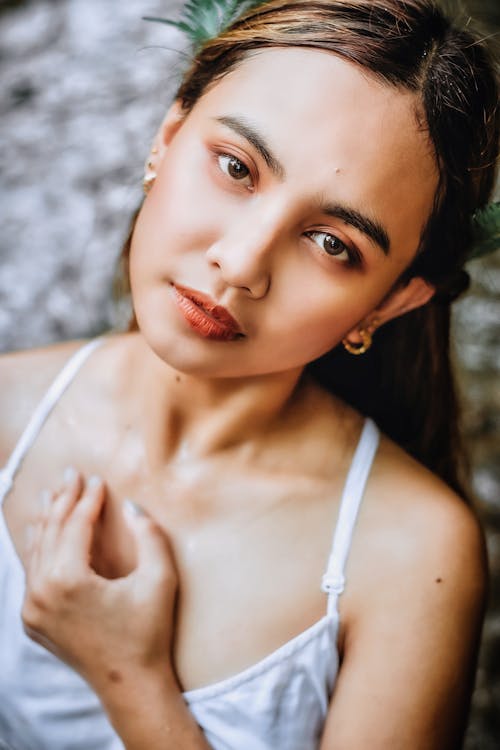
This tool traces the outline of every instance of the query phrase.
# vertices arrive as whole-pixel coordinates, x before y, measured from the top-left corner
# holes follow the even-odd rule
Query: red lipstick
[[[218,341],[233,341],[243,336],[240,326],[230,313],[224,307],[217,305],[213,299],[201,292],[178,285],[173,284],[174,298],[180,312],[190,327],[205,338]]]

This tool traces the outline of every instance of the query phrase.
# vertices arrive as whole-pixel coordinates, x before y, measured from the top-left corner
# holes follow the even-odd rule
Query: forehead
[[[328,198],[348,199],[380,214],[395,213],[410,224],[407,228],[420,232],[432,207],[437,181],[437,169],[427,132],[419,123],[419,101],[414,94],[385,83],[366,70],[327,51],[295,48],[272,48],[254,53],[207,91],[195,108],[200,116],[217,117],[223,115],[242,116],[261,131],[292,182],[299,180],[303,192],[325,193]]]

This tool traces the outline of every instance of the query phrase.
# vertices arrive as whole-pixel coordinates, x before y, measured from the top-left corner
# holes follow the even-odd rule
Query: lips
[[[238,323],[226,308],[216,304],[214,300],[202,292],[178,285],[173,284],[177,307],[190,327],[206,338],[214,340],[227,341],[241,338],[243,334]]]

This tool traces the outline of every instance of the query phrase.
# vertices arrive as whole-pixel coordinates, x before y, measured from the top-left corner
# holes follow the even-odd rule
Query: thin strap
[[[19,469],[24,458],[37,436],[48,416],[85,361],[95,348],[101,344],[104,337],[98,337],[88,342],[73,354],[53,382],[34,411],[26,427],[20,437],[4,468],[0,472],[0,504],[12,487],[16,473]]]
[[[366,484],[378,446],[380,437],[379,430],[371,419],[367,418],[364,425],[345,483],[340,504],[340,508],[334,534],[331,552],[325,574],[323,575],[321,589],[328,594],[328,615],[334,611],[337,599],[344,589],[345,585],[345,578],[344,571],[350,548],[354,528]]]

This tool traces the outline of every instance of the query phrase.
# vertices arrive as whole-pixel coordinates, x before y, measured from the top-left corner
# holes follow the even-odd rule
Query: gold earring
[[[151,189],[156,179],[157,175],[155,171],[149,171],[144,175],[143,182],[143,189],[145,194],[147,195]]]
[[[378,324],[378,319],[374,318],[368,325],[359,327],[358,332],[362,342],[353,343],[348,340],[347,337],[342,340],[342,343],[347,352],[354,355],[360,355],[369,350],[373,342],[372,335]]]
[[[144,176],[143,181],[143,189],[146,196],[151,189],[156,179],[157,175],[152,157],[160,152],[157,146],[151,149],[151,154],[149,159],[147,163],[147,171]]]

